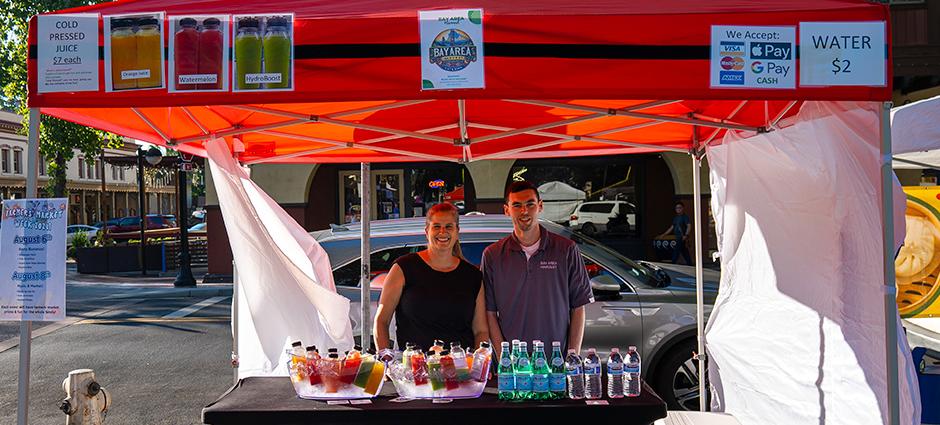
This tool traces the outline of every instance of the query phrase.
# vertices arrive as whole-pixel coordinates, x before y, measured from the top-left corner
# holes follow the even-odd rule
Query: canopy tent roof
[[[320,1],[286,1],[275,6],[247,1],[186,1],[126,0],[57,12],[115,14],[165,11],[168,15],[294,13],[295,89],[288,92],[172,93],[165,89],[104,93],[103,86],[96,92],[38,94],[36,90],[36,20],[30,28],[29,103],[46,114],[203,156],[203,140],[222,136],[241,153],[242,162],[380,162],[423,160],[462,162],[489,159],[615,154],[669,150],[686,151],[719,138],[726,129],[764,131],[798,110],[800,100],[890,100],[891,87],[798,87],[794,89],[714,89],[709,87],[711,25],[797,26],[801,22],[887,21],[888,6],[860,0],[778,0],[761,2],[668,0],[652,2],[532,0],[510,2],[483,0],[477,2],[409,0],[392,4],[375,0],[348,2]],[[417,10],[438,10],[466,7],[483,8],[486,89],[421,91],[420,52]]]
[[[937,96],[894,108],[891,112],[892,130],[892,150],[895,160],[892,168],[899,169],[916,169],[931,168],[940,169],[940,113],[940,96]]]

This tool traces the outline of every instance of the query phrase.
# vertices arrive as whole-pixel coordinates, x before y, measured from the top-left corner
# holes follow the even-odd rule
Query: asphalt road
[[[196,290],[180,289],[154,279],[121,283],[71,282],[67,284],[67,321],[54,323],[34,323],[31,357],[29,424],[65,424],[65,416],[57,407],[57,402],[66,396],[61,384],[71,370],[89,368],[95,371],[97,379],[113,399],[105,424],[201,424],[201,409],[220,395],[232,384],[230,311],[231,285],[210,286],[201,284]],[[17,394],[19,322],[0,322],[0,377],[0,425],[16,424]]]

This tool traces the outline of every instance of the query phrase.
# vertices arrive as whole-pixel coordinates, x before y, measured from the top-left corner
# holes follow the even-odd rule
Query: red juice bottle
[[[414,382],[416,386],[424,385],[428,384],[429,371],[427,367],[425,354],[421,350],[417,350],[411,357],[412,375],[413,373]]]
[[[457,371],[454,360],[449,350],[445,349],[440,354],[441,373],[443,377],[446,390],[456,390],[459,386],[457,375]]]
[[[339,380],[344,384],[352,384],[356,377],[361,363],[361,346],[355,346],[352,350],[348,352],[343,362],[342,372]]]
[[[202,29],[199,33],[199,38],[198,73],[205,75],[212,74],[216,75],[216,83],[204,83],[198,84],[198,88],[205,90],[222,89],[223,36],[219,28],[221,22],[216,18],[208,18],[203,21]]]
[[[316,346],[308,346],[306,349],[306,358],[307,372],[309,379],[310,385],[317,385],[322,383],[322,378],[318,369],[318,364],[321,358],[317,349]]]
[[[174,36],[174,53],[175,75],[176,81],[172,82],[177,90],[192,90],[198,87],[194,84],[179,84],[180,77],[193,75],[198,73],[198,67],[197,62],[199,55],[199,35],[196,29],[196,20],[192,18],[184,18],[179,21],[180,29]]]

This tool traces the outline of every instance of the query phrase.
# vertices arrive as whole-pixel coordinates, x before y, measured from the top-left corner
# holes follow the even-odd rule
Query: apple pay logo
[[[751,42],[749,51],[751,59],[780,60],[790,60],[792,56],[793,45],[791,43],[769,42]]]

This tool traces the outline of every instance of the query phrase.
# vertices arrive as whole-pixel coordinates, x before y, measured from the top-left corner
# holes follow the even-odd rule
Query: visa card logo
[[[720,41],[720,55],[725,56],[743,56],[745,53],[745,42],[725,41]]]

